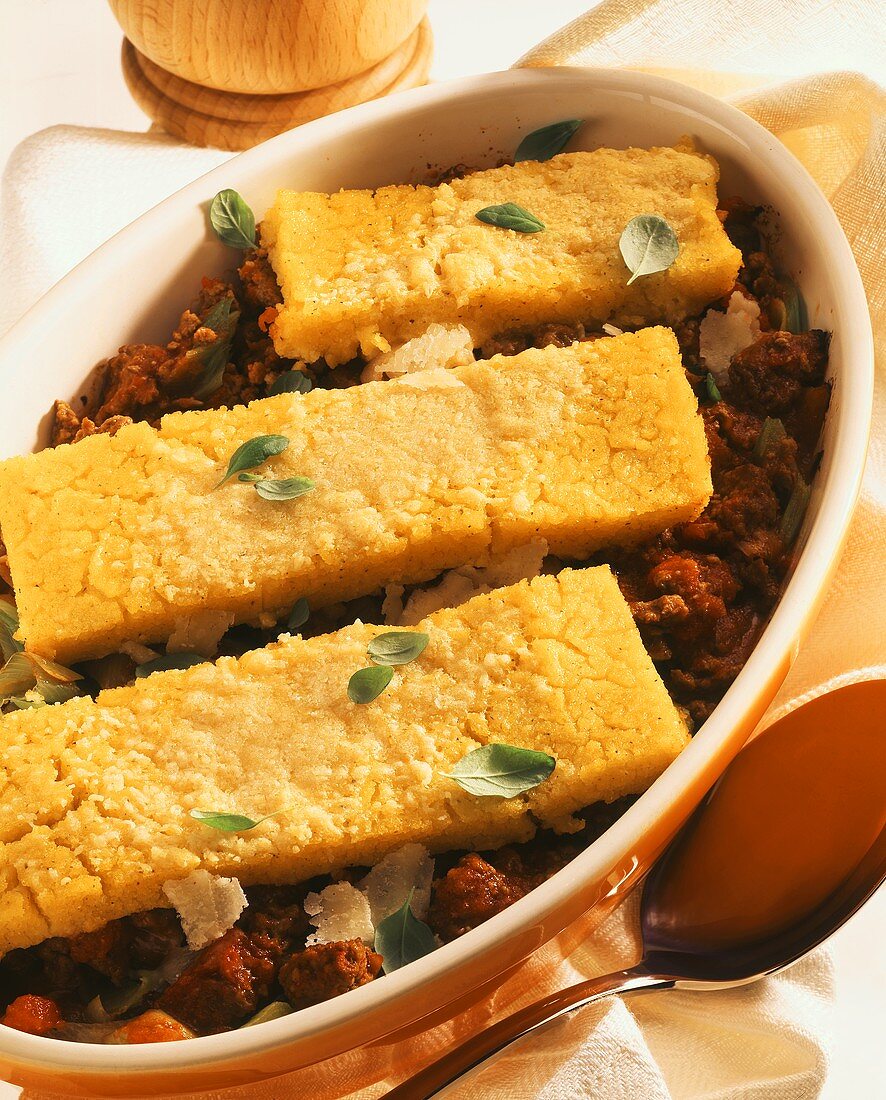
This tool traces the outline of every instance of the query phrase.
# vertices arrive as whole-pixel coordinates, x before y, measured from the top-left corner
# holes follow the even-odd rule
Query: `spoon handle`
[[[611,994],[674,987],[674,979],[648,974],[641,962],[629,969],[593,978],[551,994],[486,1028],[386,1094],[388,1100],[427,1100],[449,1084],[517,1040],[569,1012],[583,1007]]]

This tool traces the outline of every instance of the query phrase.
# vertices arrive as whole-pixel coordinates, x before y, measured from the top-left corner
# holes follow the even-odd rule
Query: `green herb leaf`
[[[190,810],[190,816],[196,820],[209,827],[222,832],[231,833],[249,831],[264,822],[286,811],[278,811],[257,819],[253,819],[244,815],[215,811]]]
[[[755,458],[760,459],[764,457],[766,452],[786,437],[787,433],[783,422],[777,418],[766,417],[764,421],[752,452]]]
[[[242,483],[248,483],[253,484],[263,480],[266,480],[263,475],[249,472],[245,472],[238,475],[238,481]]]
[[[225,189],[216,194],[210,206],[209,215],[212,227],[221,241],[228,246],[240,249],[249,249],[256,245],[255,226],[255,218],[252,210],[239,193],[232,189]]]
[[[314,490],[316,485],[310,478],[296,476],[290,478],[278,480],[271,480],[263,479],[255,483],[255,489],[259,496],[270,501],[286,501],[298,498]]]
[[[515,156],[515,162],[531,160],[538,161],[546,161],[561,152],[583,123],[583,119],[568,119],[545,126],[528,134],[520,141]]]
[[[313,390],[313,383],[309,376],[299,370],[290,370],[279,375],[269,388],[267,396],[274,396],[284,393],[296,393],[305,394]]]
[[[414,892],[413,887],[402,907],[381,921],[376,930],[374,940],[374,950],[383,956],[383,969],[387,975],[395,970],[428,954],[437,948],[437,942],[433,933],[427,925],[415,917],[410,906]]]
[[[799,475],[783,515],[779,530],[779,534],[786,546],[790,546],[794,541],[800,529],[810,499],[811,489]]]
[[[632,273],[627,285],[633,283],[637,278],[662,271],[671,266],[678,256],[679,246],[676,235],[671,227],[663,217],[653,214],[645,214],[633,218],[624,229],[619,241],[620,251],[626,265]]]
[[[225,474],[214,488],[218,488],[231,478],[234,474],[257,467],[271,457],[281,453],[290,445],[288,437],[281,435],[262,435],[251,439],[241,445],[236,449],[231,457]]]
[[[369,703],[378,697],[390,683],[393,676],[393,667],[389,665],[375,665],[358,670],[352,675],[348,684],[347,693],[350,700],[357,704]]]
[[[477,796],[485,797],[494,796],[508,798],[518,795],[538,785],[551,776],[556,766],[555,758],[545,753],[504,744],[489,744],[469,753],[454,765],[452,771],[446,774],[468,792]]]
[[[294,1011],[293,1007],[285,1001],[276,1001],[269,1004],[260,1010],[239,1027],[244,1028],[281,1018],[290,1014]]]
[[[368,656],[375,664],[397,666],[407,664],[416,659],[424,650],[429,642],[429,636],[425,633],[410,631],[390,631],[378,635],[370,641],[367,647]]]
[[[705,387],[707,399],[711,403],[719,403],[722,399],[722,395],[712,374],[708,373],[705,379]]]
[[[226,297],[218,302],[210,311],[202,322],[202,326],[213,330],[219,336],[214,342],[191,349],[188,355],[196,356],[202,362],[203,370],[201,381],[194,390],[194,396],[201,398],[208,396],[217,390],[221,384],[226,366],[229,361],[233,337],[240,314],[232,298]]]
[[[19,625],[17,610],[14,604],[4,599],[0,599],[0,654],[5,663],[14,653],[23,651],[23,644],[14,637]]]
[[[521,233],[535,233],[545,229],[545,225],[537,217],[516,204],[509,202],[491,206],[482,209],[475,214],[476,218],[482,222],[498,227],[514,230]]]
[[[137,678],[144,678],[156,672],[179,669],[185,669],[204,662],[207,659],[194,652],[178,652],[163,655],[135,667],[135,674]]]
[[[310,614],[310,610],[308,600],[303,597],[296,601],[289,615],[286,626],[287,633],[295,633],[307,622]]]

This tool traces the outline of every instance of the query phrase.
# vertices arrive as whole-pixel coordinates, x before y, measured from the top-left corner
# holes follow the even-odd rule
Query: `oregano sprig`
[[[214,488],[218,488],[225,484],[233,475],[244,471],[251,470],[265,462],[268,458],[278,455],[287,449],[290,442],[287,436],[279,435],[263,435],[255,437],[240,445],[231,456],[226,472]]]
[[[242,814],[219,811],[206,811],[194,809],[190,811],[190,817],[215,830],[227,833],[232,833],[249,831],[266,821],[288,811],[285,809],[276,811],[258,819],[254,819]]]
[[[255,247],[256,243],[255,226],[255,219],[253,211],[238,192],[232,189],[224,189],[215,195],[210,205],[209,214],[211,225],[219,239],[226,245],[243,250]]]
[[[233,337],[240,314],[234,298],[226,297],[215,304],[203,320],[201,326],[212,330],[217,336],[217,340],[190,349],[186,356],[199,358],[203,367],[201,379],[194,391],[194,396],[200,398],[207,397],[216,391],[222,382],[225,369],[229,361]]]
[[[529,234],[539,232],[545,229],[544,223],[532,213],[515,203],[507,202],[486,207],[476,212],[475,217],[482,222],[497,227],[514,230],[521,233]]]
[[[354,673],[349,680],[347,692],[351,701],[360,704],[371,702],[379,696],[391,682],[395,666],[402,666],[415,660],[425,649],[429,642],[429,635],[416,631],[387,631],[377,635],[367,644],[367,654],[373,664]]]
[[[413,886],[406,900],[400,908],[381,921],[375,931],[374,950],[383,957],[383,970],[388,974],[426,955],[437,948],[437,941],[430,927],[413,915],[411,904],[415,890]]]
[[[583,119],[567,119],[536,129],[522,138],[515,153],[515,163],[532,160],[537,161],[547,161],[562,151],[583,123]]]
[[[630,285],[638,278],[665,270],[673,264],[679,254],[679,245],[675,232],[664,218],[656,214],[642,214],[630,220],[622,233],[619,242],[619,249],[631,276],[626,285]]]
[[[556,766],[556,758],[546,753],[505,744],[491,743],[470,752],[453,766],[451,772],[444,774],[470,793],[480,797],[497,797],[512,798],[538,785],[550,777]]]

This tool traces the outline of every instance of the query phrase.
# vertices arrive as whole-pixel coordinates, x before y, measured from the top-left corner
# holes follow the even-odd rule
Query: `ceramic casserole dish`
[[[810,324],[833,332],[829,371],[833,389],[822,442],[823,458],[800,536],[796,568],[764,634],[728,693],[679,758],[605,834],[555,876],[487,923],[378,982],[258,1027],[183,1042],[126,1047],[61,1042],[0,1027],[0,1078],[75,1096],[129,1096],[194,1091],[247,1085],[317,1064],[317,1074],[302,1078],[316,1096],[333,1072],[317,1063],[346,1057],[350,1087],[385,1073],[410,1051],[410,1037],[478,1003],[535,951],[558,936],[563,951],[625,896],[742,745],[777,691],[825,595],[842,546],[860,483],[870,422],[873,370],[871,333],[864,292],[850,249],[831,207],[803,168],[771,134],[731,106],[670,81],[637,73],[580,69],[501,72],[433,86],[367,104],[293,130],[229,161],[175,194],[105,244],[48,293],[7,336],[0,347],[0,458],[31,450],[40,441],[41,423],[52,397],[74,394],[92,367],[120,344],[166,338],[192,285],[230,266],[230,254],[207,231],[206,204],[222,187],[239,190],[259,214],[271,204],[278,186],[323,191],[425,180],[429,165],[494,165],[530,130],[565,117],[587,119],[575,148],[667,145],[689,134],[722,165],[721,195],[735,193],[776,210],[777,246],[808,303]]]

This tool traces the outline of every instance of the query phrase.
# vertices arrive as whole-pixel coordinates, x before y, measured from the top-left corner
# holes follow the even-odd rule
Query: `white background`
[[[128,130],[146,130],[149,122],[128,95],[119,67],[121,32],[103,0],[0,0],[0,168],[20,139],[47,126],[64,123]],[[830,946],[836,965],[838,983],[832,1070],[823,1094],[826,1100],[861,1100],[886,1095],[886,1057],[883,1050],[886,1015],[886,954],[881,947],[886,933],[886,890],[832,940]],[[435,37],[435,57],[431,77],[440,80],[509,67],[529,47],[591,6],[589,0],[430,0],[430,15]],[[0,1100],[16,1091],[0,1083]]]

